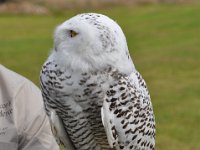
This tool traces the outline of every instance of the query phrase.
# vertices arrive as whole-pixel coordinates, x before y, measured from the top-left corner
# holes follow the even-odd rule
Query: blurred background
[[[39,86],[39,72],[53,45],[53,33],[56,26],[71,17],[79,13],[86,12],[93,12],[102,13],[117,21],[122,28],[127,38],[129,49],[135,65],[146,81],[151,95],[155,113],[157,126],[156,144],[156,150],[200,150],[200,0],[55,0],[0,0],[0,63],[31,80]]]

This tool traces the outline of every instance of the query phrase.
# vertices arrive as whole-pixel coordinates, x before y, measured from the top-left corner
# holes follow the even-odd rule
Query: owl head
[[[118,24],[114,21],[105,15],[93,13],[83,13],[85,14],[80,14],[71,18],[60,25],[56,28],[54,36],[54,54],[57,60],[63,65],[67,67],[70,67],[74,69],[81,70],[86,72],[89,71],[100,70],[104,69],[109,66],[110,66],[124,73],[128,74],[133,71],[134,67],[131,59],[129,55],[126,39],[123,32]]]

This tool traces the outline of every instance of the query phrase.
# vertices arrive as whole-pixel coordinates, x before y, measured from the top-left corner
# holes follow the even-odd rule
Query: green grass
[[[200,108],[200,43],[200,5],[148,5],[146,6],[138,6],[126,8],[116,8],[100,10],[96,11],[110,16],[120,24],[126,35],[130,51],[136,66],[147,82],[151,95],[155,113],[157,125],[156,150],[200,150]],[[53,46],[53,31],[56,25],[68,18],[83,11],[76,11],[65,12],[60,14],[47,16],[5,15],[0,15],[0,63],[25,76],[34,82],[39,86],[38,78],[40,69],[42,64],[48,56],[49,51]]]

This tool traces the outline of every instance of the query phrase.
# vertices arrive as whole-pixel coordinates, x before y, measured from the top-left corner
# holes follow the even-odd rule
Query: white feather
[[[112,129],[110,128],[112,128],[110,120],[111,122],[112,118],[113,120],[112,115],[109,111],[108,113],[108,106],[105,104],[103,104],[103,107],[101,109],[101,114],[102,122],[104,126],[107,136],[108,142],[111,148],[113,148],[114,144],[112,143],[117,143],[117,139],[115,140],[112,133]]]
[[[53,134],[58,144],[61,145],[63,144],[64,146],[64,150],[75,150],[65,130],[62,122],[59,117],[56,113],[55,110],[52,109],[50,112],[50,123],[52,131]]]

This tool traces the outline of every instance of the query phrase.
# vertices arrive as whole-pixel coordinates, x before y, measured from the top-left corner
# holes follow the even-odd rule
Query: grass
[[[118,7],[110,9],[96,10],[96,12],[104,13],[117,21],[123,29],[126,35],[131,55],[137,68],[141,73],[147,82],[151,95],[156,117],[157,127],[156,150],[200,150],[200,131],[199,127],[200,123],[200,71],[200,44],[199,40],[200,34],[200,9],[199,5],[191,5],[152,5],[129,7]],[[68,18],[78,13],[82,12],[82,10],[69,11],[54,15],[44,16],[8,15],[1,15],[0,18],[0,63],[25,76],[38,85],[39,85],[38,78],[41,66],[47,57],[50,49],[53,47],[53,31],[56,25]]]

